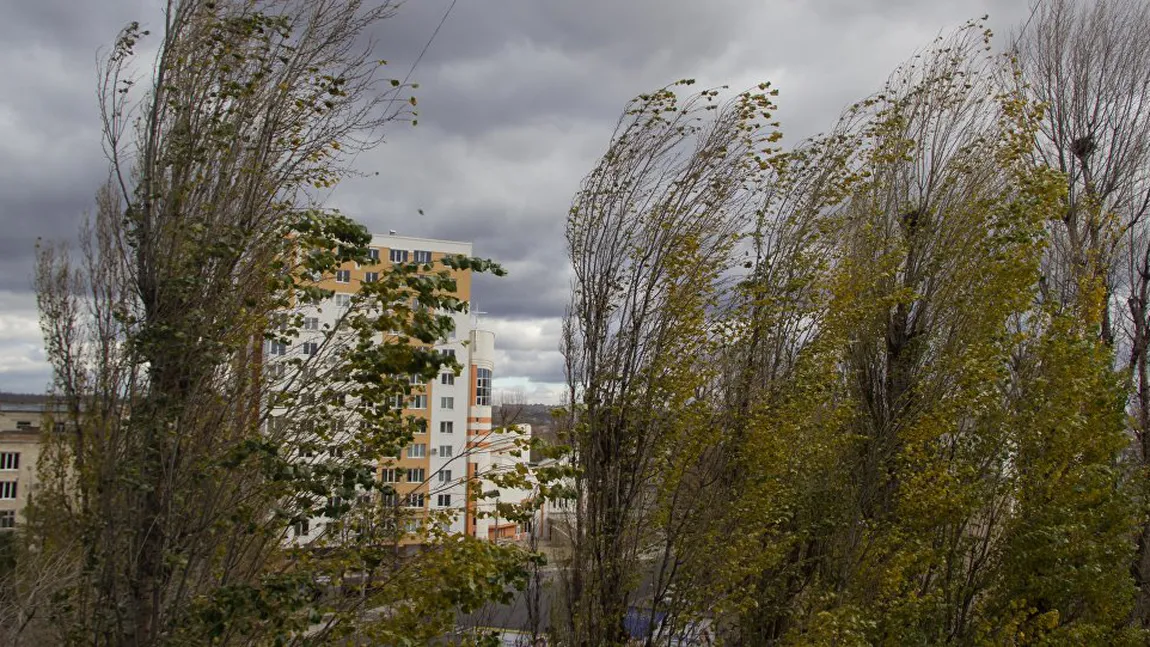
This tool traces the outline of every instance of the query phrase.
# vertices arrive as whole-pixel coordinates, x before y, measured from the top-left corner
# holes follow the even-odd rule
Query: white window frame
[[[407,458],[427,458],[427,445],[424,443],[413,443],[407,447]]]
[[[440,408],[446,410],[454,410],[454,396],[442,396],[441,399]]]
[[[0,529],[11,529],[16,527],[16,510],[4,510],[0,512]]]
[[[454,385],[455,381],[455,374],[449,371],[441,374],[440,379],[440,383],[444,385]]]
[[[404,478],[406,482],[410,483],[421,484],[426,478],[426,469],[421,467],[419,468],[406,468]]]
[[[351,303],[351,294],[337,293],[334,296],[335,303],[338,308],[346,309],[350,307]]]
[[[342,284],[350,283],[351,274],[350,270],[344,270],[336,270],[335,275],[335,281],[338,283],[344,283]]]
[[[408,250],[396,249],[389,249],[389,261],[393,263],[408,263]]]
[[[0,471],[15,471],[19,470],[20,452],[0,452]]]
[[[16,500],[18,495],[18,481],[0,481],[0,500]]]
[[[448,469],[438,471],[438,481],[441,483],[449,483],[453,481],[452,474],[452,470]]]
[[[451,507],[451,494],[437,494],[437,507],[442,508],[447,508]]]
[[[380,250],[377,248],[369,248],[369,256],[373,264],[378,264],[380,260]]]
[[[493,384],[493,370],[486,368],[476,368],[476,400],[475,404],[478,406],[491,406],[491,400]]]
[[[319,342],[303,342],[301,346],[302,352],[305,356],[312,356],[318,354],[319,346]]]
[[[419,394],[411,397],[408,408],[415,410],[422,410],[427,408],[427,396],[423,394]]]
[[[444,434],[453,434],[454,428],[453,421],[441,421],[440,426],[439,433]]]
[[[414,250],[413,255],[413,260],[415,263],[428,264],[432,262],[432,252],[428,250]]]
[[[305,317],[303,321],[303,329],[309,331],[315,331],[319,330],[320,326],[319,317]]]
[[[375,282],[379,280],[379,272],[365,272],[363,283],[371,283]]]
[[[444,457],[453,457],[453,445],[441,445],[439,448],[439,456]]]

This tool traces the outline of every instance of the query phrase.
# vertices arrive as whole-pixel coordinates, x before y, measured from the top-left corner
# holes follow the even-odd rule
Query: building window
[[[294,522],[293,527],[294,533],[296,537],[304,536],[308,534],[310,530],[309,519],[304,519]]]
[[[346,308],[350,307],[351,301],[351,295],[347,294],[335,294],[334,298],[336,306],[340,308]]]
[[[19,469],[19,462],[20,454],[17,452],[4,452],[0,454],[0,470],[10,471]]]
[[[441,397],[441,403],[440,408],[447,410],[452,410],[454,406],[454,397]]]
[[[432,254],[430,251],[420,250],[414,250],[414,261],[417,263],[426,264],[432,262]]]
[[[32,429],[33,426],[31,421],[16,421],[16,428],[19,430],[25,430]]]
[[[310,331],[314,331],[319,330],[319,319],[316,317],[306,317],[303,322],[304,324],[304,329]]]
[[[0,484],[0,499],[7,500],[14,500],[17,496],[17,481],[2,481]]]
[[[482,368],[478,368],[476,372],[476,405],[481,406],[491,406],[492,371],[490,369]]]
[[[389,252],[389,261],[393,263],[406,263],[408,260],[408,250],[390,249]]]
[[[455,359],[456,355],[455,349],[440,349],[440,353],[442,357],[447,358]]]
[[[336,282],[341,283],[350,283],[350,270],[337,270],[335,273],[335,278]]]
[[[409,468],[405,470],[407,483],[422,483],[426,478],[426,473],[424,468]]]
[[[371,283],[375,282],[379,280],[379,272],[365,272],[364,283]]]
[[[303,354],[307,356],[312,356],[318,353],[319,346],[317,342],[305,342],[302,344]]]
[[[420,508],[424,507],[425,499],[425,494],[421,493],[409,493],[405,499],[404,503],[405,507]]]
[[[446,385],[454,385],[455,377],[454,373],[446,372],[441,374],[440,378],[441,384]]]
[[[453,479],[451,470],[440,470],[438,474],[438,479],[440,483],[450,483]]]
[[[282,342],[274,341],[268,341],[268,354],[271,356],[281,356],[286,354],[287,350],[287,344]]]
[[[440,427],[439,432],[442,434],[453,434],[453,421],[440,421]]]
[[[424,385],[426,382],[422,376],[418,374],[413,374],[409,376],[409,383],[412,385]]]
[[[427,395],[416,395],[411,397],[409,409],[427,409]]]
[[[0,511],[0,529],[10,529],[15,527],[16,523],[16,512],[13,510]]]
[[[439,455],[442,457],[451,457],[453,454],[453,446],[449,445],[441,445],[439,449]]]
[[[383,468],[381,471],[381,481],[385,483],[395,483],[400,481],[402,470],[395,468]]]
[[[426,453],[427,445],[422,443],[420,444],[412,444],[407,449],[407,454],[408,458],[426,458]]]
[[[376,248],[369,248],[369,257],[373,263],[378,263],[380,259],[380,250]]]
[[[437,506],[442,508],[443,507],[451,507],[451,494],[439,494],[437,497]]]

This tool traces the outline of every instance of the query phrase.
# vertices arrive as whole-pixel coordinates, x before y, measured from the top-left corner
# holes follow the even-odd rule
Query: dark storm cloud
[[[812,0],[805,2],[646,0],[617,1],[460,0],[410,79],[419,83],[419,127],[396,124],[383,146],[356,157],[356,165],[366,176],[343,183],[329,201],[376,231],[473,241],[476,254],[500,260],[511,273],[505,279],[477,278],[474,302],[498,337],[503,385],[527,384],[529,393],[547,393],[545,384],[562,379],[562,363],[557,351],[559,324],[570,286],[563,237],[565,215],[580,181],[605,148],[619,113],[628,98],[684,77],[698,78],[701,85],[729,84],[738,90],[768,79],[780,90],[778,114],[789,142],[829,128],[844,106],[878,89],[893,67],[938,35],[986,12],[1000,33],[1024,20],[1030,8],[1025,0]],[[37,237],[71,239],[106,170],[100,147],[94,88],[97,50],[110,44],[125,21],[136,19],[153,28],[158,24],[158,0],[0,0],[0,52],[6,63],[0,76],[6,90],[0,101],[0,277],[0,355],[0,389],[42,389],[47,375],[38,346],[30,284],[33,246]],[[386,76],[405,76],[451,0],[409,0],[373,34]]]
[[[93,193],[106,174],[106,166],[100,145],[96,98],[96,66],[98,50],[112,42],[126,21],[157,15],[142,0],[108,0],[97,4],[70,0],[9,1],[2,3],[0,22],[0,82],[6,90],[0,102],[0,270],[0,289],[26,293],[30,290],[34,247],[38,238],[71,240],[91,203]]]

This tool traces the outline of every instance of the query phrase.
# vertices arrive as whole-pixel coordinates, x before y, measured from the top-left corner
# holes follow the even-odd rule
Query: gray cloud
[[[721,0],[705,3],[671,0],[540,2],[536,0],[460,0],[411,79],[419,82],[419,127],[396,125],[383,146],[359,156],[355,165],[367,175],[343,183],[330,201],[374,230],[473,241],[476,253],[502,262],[511,272],[505,279],[478,278],[473,297],[500,341],[502,386],[549,398],[562,374],[557,332],[570,285],[563,236],[565,214],[580,180],[605,148],[618,114],[628,98],[683,77],[697,77],[702,85],[729,84],[737,90],[768,79],[780,90],[779,115],[789,142],[828,128],[845,105],[877,89],[895,66],[940,33],[987,12],[1000,32],[1024,20],[1029,9],[1023,0],[812,0],[806,3]],[[30,291],[33,246],[37,237],[71,239],[106,170],[100,147],[94,88],[97,50],[110,44],[126,20],[158,24],[158,0],[107,0],[98,4],[66,0],[3,0],[0,46],[6,64],[0,80],[8,90],[0,100],[0,290],[8,290],[0,301],[0,389],[40,390],[46,382]],[[389,75],[404,77],[451,0],[410,0],[374,34]]]
[[[41,392],[49,386],[51,375],[45,361],[35,309],[34,300],[25,292],[0,291],[0,391],[31,392]]]

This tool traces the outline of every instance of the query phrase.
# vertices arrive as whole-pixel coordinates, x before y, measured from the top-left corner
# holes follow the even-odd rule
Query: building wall
[[[502,503],[521,504],[529,499],[533,493],[532,489],[497,486],[490,477],[496,474],[514,472],[519,464],[526,464],[529,452],[522,448],[520,441],[531,436],[531,425],[520,424],[514,429],[497,429],[473,436],[473,450],[470,457],[474,479],[473,485],[478,491],[489,495],[476,502],[469,510],[471,523],[470,534],[481,539],[517,540],[521,538],[525,529],[516,522],[497,516],[497,504]]]
[[[423,456],[412,457],[406,448],[399,459],[381,459],[380,468],[423,469],[426,479],[421,483],[400,482],[392,484],[400,497],[423,493],[423,510],[455,510],[457,514],[447,530],[460,533],[466,530],[463,511],[467,498],[467,460],[466,455],[469,403],[473,401],[468,387],[473,382],[471,338],[473,326],[471,316],[465,313],[454,313],[455,332],[450,338],[433,347],[442,352],[453,351],[462,369],[452,380],[445,379],[443,374],[421,386],[413,387],[412,395],[426,395],[426,407],[419,409],[405,408],[404,415],[413,415],[427,421],[425,432],[415,435],[411,445],[424,445]],[[415,252],[429,252],[436,272],[446,269],[439,263],[445,255],[472,255],[471,243],[379,234],[373,236],[370,247],[378,251],[379,262],[368,266],[347,262],[339,268],[347,273],[345,282],[329,278],[318,283],[321,287],[334,291],[335,295],[324,303],[301,310],[302,316],[319,318],[319,331],[302,331],[289,357],[307,343],[322,343],[324,326],[333,326],[344,310],[338,305],[339,295],[352,295],[360,289],[370,273],[385,274],[394,263],[390,260],[392,250],[406,253],[406,262],[415,262]],[[469,302],[471,295],[471,271],[450,270],[456,282],[456,297]],[[300,541],[310,541],[322,531],[324,519],[311,519],[306,534],[296,537]],[[450,422],[452,431],[447,434],[443,422]]]
[[[36,467],[39,456],[41,427],[44,413],[44,404],[40,398],[26,402],[0,402],[0,531],[20,525],[24,522],[24,511],[30,497],[36,490]],[[11,496],[14,486],[15,496]]]

